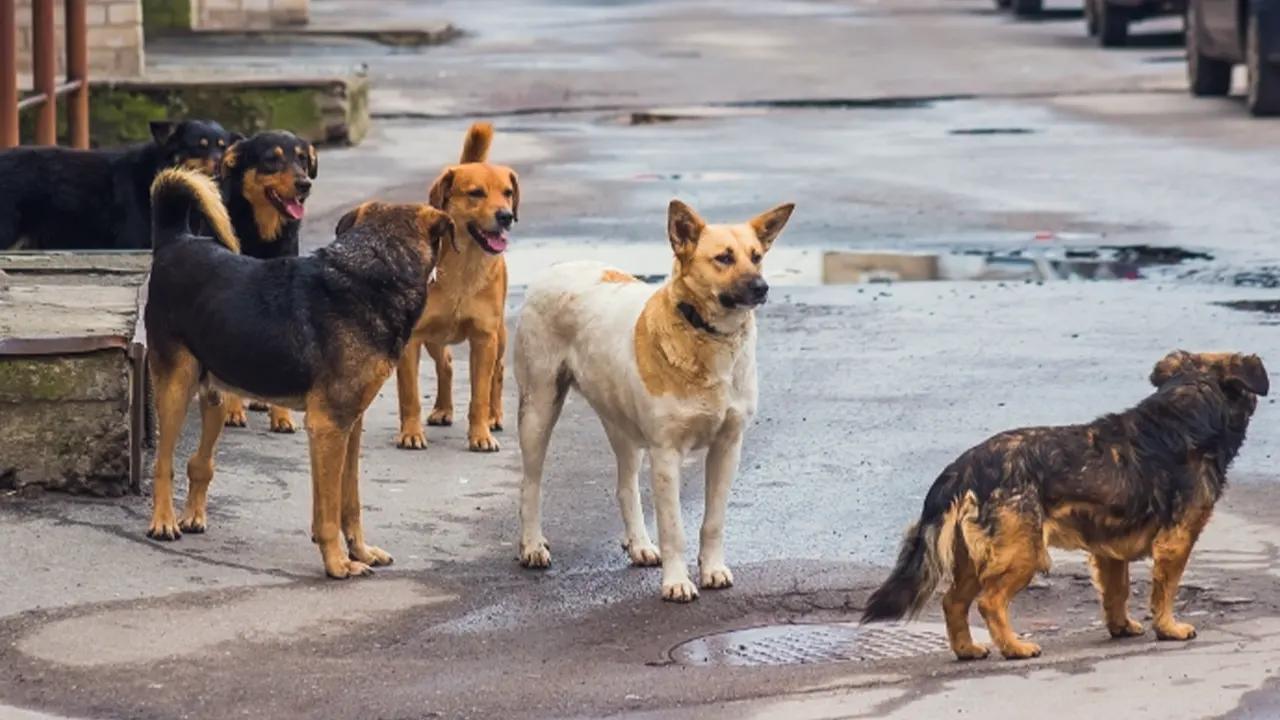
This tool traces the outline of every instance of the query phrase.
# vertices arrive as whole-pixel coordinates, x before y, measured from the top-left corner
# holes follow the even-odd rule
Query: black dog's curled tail
[[[957,536],[957,531],[968,515],[977,509],[973,494],[967,493],[952,502],[948,510],[930,519],[923,518],[908,529],[902,544],[897,561],[889,576],[880,587],[873,592],[862,615],[861,622],[913,619],[919,614],[943,578],[951,575],[954,559],[954,542],[963,541],[963,535]]]
[[[205,225],[219,243],[235,253],[239,253],[240,246],[218,188],[214,180],[205,174],[181,168],[171,168],[162,171],[156,178],[151,187],[152,227],[152,247],[158,249],[185,235],[191,235],[191,216],[196,213],[204,219]]]

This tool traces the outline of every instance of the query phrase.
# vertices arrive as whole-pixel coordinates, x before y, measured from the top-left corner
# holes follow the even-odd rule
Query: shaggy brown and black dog
[[[1226,471],[1241,446],[1259,395],[1267,395],[1270,380],[1260,359],[1254,355],[1174,352],[1156,364],[1149,380],[1158,390],[1131,409],[1082,425],[1020,429],[1001,433],[964,453],[943,471],[928,492],[920,520],[909,530],[890,578],[870,596],[863,622],[915,616],[944,577],[951,581],[942,603],[951,647],[960,660],[985,658],[989,650],[973,641],[968,626],[969,608],[975,599],[995,644],[1007,659],[1039,656],[1039,646],[1020,640],[1008,621],[1008,603],[1040,571],[1049,569],[1048,546],[1088,551],[1107,627],[1113,637],[1141,635],[1143,627],[1128,616],[1129,561],[1153,557],[1151,609],[1156,636],[1163,640],[1188,640],[1195,636],[1194,628],[1173,618],[1173,603],[1188,557],[1226,483]]]

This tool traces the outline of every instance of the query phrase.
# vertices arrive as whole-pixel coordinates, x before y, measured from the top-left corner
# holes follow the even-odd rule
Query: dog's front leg
[[[468,440],[470,450],[478,452],[493,452],[499,450],[499,443],[493,438],[490,420],[491,394],[493,386],[494,366],[497,361],[498,339],[495,333],[480,333],[472,336],[470,346],[471,396],[468,419],[469,423]]]
[[[664,600],[676,602],[691,602],[697,598],[698,590],[690,579],[684,557],[685,541],[680,504],[680,468],[682,453],[678,450],[666,448],[655,448],[650,451],[652,471],[653,493],[659,538],[659,545],[662,562],[662,595]]]
[[[419,395],[419,381],[418,377],[421,349],[421,340],[412,336],[404,349],[397,365],[396,373],[400,423],[400,430],[397,440],[397,447],[404,449],[426,449],[427,441],[421,419],[421,401]]]
[[[1208,521],[1211,510],[1197,511],[1191,510],[1188,517],[1172,527],[1159,531],[1152,544],[1153,567],[1152,571],[1151,606],[1152,620],[1158,639],[1182,641],[1193,639],[1197,635],[1194,626],[1176,620],[1173,613],[1178,587],[1193,547],[1202,529]]]
[[[731,486],[738,469],[742,445],[741,429],[737,428],[723,435],[711,444],[706,462],[705,489],[705,510],[700,536],[699,563],[700,586],[704,588],[717,589],[732,587],[734,578],[724,559],[723,536],[728,497]]]
[[[389,554],[377,547],[366,544],[362,523],[362,511],[359,492],[359,460],[363,417],[354,424],[348,439],[341,488],[341,518],[342,532],[345,539],[350,557],[370,566],[390,565],[394,560]]]
[[[369,574],[373,571],[366,563],[350,559],[343,551],[339,534],[342,504],[342,485],[348,453],[348,444],[351,434],[351,427],[342,424],[318,409],[308,408],[305,421],[309,437],[313,492],[313,515],[312,538],[320,547],[326,574],[336,579]]]

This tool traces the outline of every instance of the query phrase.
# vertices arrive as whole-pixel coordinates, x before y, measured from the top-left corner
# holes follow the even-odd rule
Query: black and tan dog
[[[447,215],[424,205],[365,204],[339,222],[337,241],[307,257],[265,260],[244,256],[213,181],[186,170],[166,170],[157,178],[153,191],[155,253],[145,314],[149,364],[155,391],[158,431],[152,518],[147,536],[163,540],[177,540],[183,532],[205,532],[207,491],[214,472],[213,452],[223,426],[222,389],[303,411],[309,439],[313,488],[312,536],[320,549],[327,575],[337,578],[366,574],[375,566],[393,562],[389,554],[365,542],[357,482],[363,413],[392,372],[426,303],[428,277],[434,268],[442,238],[452,239],[453,226]],[[181,519],[175,515],[172,493],[174,453],[190,399],[199,388],[202,424],[198,448],[187,465],[189,491]],[[188,229],[188,217],[203,214],[214,238],[193,236]]]
[[[82,150],[54,147],[25,147],[0,152],[0,250],[16,247],[41,250],[126,249],[150,248],[150,187],[158,172],[167,167],[186,167],[214,175],[228,146],[242,137],[211,121],[189,120],[178,122],[151,122],[152,141],[125,148],[105,150]]]
[[[236,143],[227,152],[222,164],[221,188],[234,230],[240,242],[242,254],[258,258],[295,257],[299,256],[299,231],[312,183],[318,172],[318,158],[314,146],[286,131],[266,131]],[[268,410],[271,431],[291,434],[297,428],[287,408],[253,403],[252,408]],[[247,423],[244,403],[238,396],[225,395],[226,425],[243,428]]]
[[[1259,395],[1267,395],[1270,380],[1260,359],[1254,355],[1173,352],[1156,364],[1149,380],[1158,389],[1132,409],[1081,425],[1021,429],[999,434],[964,453],[942,472],[927,494],[920,521],[908,531],[892,575],[871,596],[862,621],[896,619],[917,614],[944,577],[951,581],[942,602],[951,648],[960,660],[985,658],[989,650],[973,641],[968,626],[969,608],[975,599],[995,644],[1007,659],[1037,657],[1040,647],[1019,639],[1009,624],[1007,605],[1039,571],[1048,570],[1047,546],[1088,551],[1107,626],[1113,638],[1141,635],[1143,627],[1128,616],[1129,561],[1153,557],[1151,609],[1156,636],[1162,640],[1189,640],[1196,635],[1193,627],[1174,618],[1173,607],[1178,585],[1193,546],[1226,485],[1226,471],[1240,449]]]

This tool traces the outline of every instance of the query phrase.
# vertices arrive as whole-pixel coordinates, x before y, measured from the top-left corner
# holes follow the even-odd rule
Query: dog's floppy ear
[[[423,205],[420,211],[420,221],[431,240],[431,244],[435,255],[432,261],[438,261],[441,238],[447,237],[455,252],[461,252],[456,239],[455,225],[448,214],[428,205]]]
[[[518,222],[518,211],[520,199],[520,192],[518,176],[513,170],[510,174],[510,178],[512,185],[513,192],[512,205],[513,222]]]
[[[669,204],[668,219],[668,234],[673,251],[678,258],[684,259],[691,256],[699,238],[706,225],[705,221],[688,205],[677,199],[673,199]]]
[[[1154,366],[1149,378],[1152,385],[1158,388],[1174,376],[1194,366],[1194,359],[1188,351],[1176,350],[1169,353]]]
[[[150,121],[149,126],[150,132],[153,139],[157,145],[162,145],[172,137],[177,125],[172,121],[164,120],[166,121]]]
[[[338,222],[335,228],[335,236],[340,236],[352,228],[359,220],[361,215],[366,209],[369,203],[362,203],[362,204],[343,215]]]
[[[233,169],[239,164],[240,160],[241,146],[244,141],[243,136],[238,140],[234,140],[226,150],[221,161],[221,167],[224,169]]]
[[[454,170],[451,168],[443,172],[434,182],[431,186],[428,193],[429,203],[432,207],[441,210],[446,210],[447,204],[451,193],[454,176]]]
[[[1256,354],[1246,355],[1237,354],[1232,357],[1224,377],[1224,384],[1237,387],[1260,396],[1266,396],[1269,391],[1269,379],[1265,368],[1260,358]]]
[[[787,203],[776,207],[757,216],[748,222],[755,233],[765,252],[767,252],[788,221],[795,207],[793,203]]]
[[[307,171],[309,178],[314,179],[318,176],[318,156],[314,145],[307,143],[307,148],[308,162]]]

